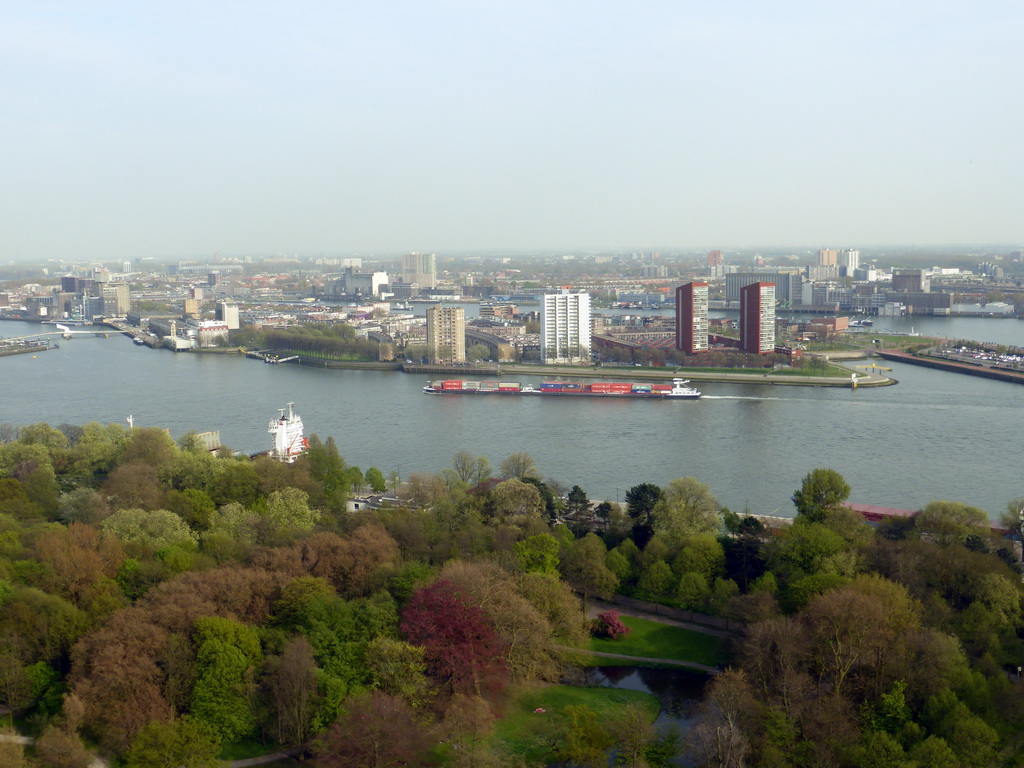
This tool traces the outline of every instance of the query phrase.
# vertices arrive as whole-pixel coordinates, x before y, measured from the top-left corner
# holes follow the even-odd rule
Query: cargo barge
[[[672,385],[623,382],[598,382],[590,383],[568,382],[546,382],[534,387],[516,382],[501,382],[454,380],[441,380],[430,382],[422,389],[427,394],[511,395],[533,395],[559,397],[577,396],[586,397],[654,399],[700,399],[701,391],[688,386],[689,381],[681,379],[672,379]]]

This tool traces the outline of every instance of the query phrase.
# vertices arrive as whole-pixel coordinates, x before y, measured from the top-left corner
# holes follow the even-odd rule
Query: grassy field
[[[628,616],[620,616],[622,622],[632,630],[629,635],[619,640],[592,639],[588,648],[593,651],[643,657],[690,661],[712,666],[728,660],[728,654],[723,641],[713,636],[644,619]]]
[[[496,723],[495,739],[504,743],[510,753],[524,757],[528,765],[542,763],[548,755],[549,748],[540,738],[544,731],[545,721],[557,716],[567,706],[585,705],[597,714],[600,721],[607,722],[631,703],[638,703],[649,711],[651,722],[657,717],[660,707],[656,697],[643,692],[601,687],[582,687],[558,685],[525,688],[513,693],[504,717]],[[542,715],[534,712],[538,707],[547,710]]]

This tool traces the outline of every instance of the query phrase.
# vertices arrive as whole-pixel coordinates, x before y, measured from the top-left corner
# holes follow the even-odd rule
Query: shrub
[[[599,614],[593,623],[592,632],[596,637],[605,638],[613,640],[621,639],[630,633],[631,629],[624,624],[619,617],[618,611],[610,610],[603,613]]]

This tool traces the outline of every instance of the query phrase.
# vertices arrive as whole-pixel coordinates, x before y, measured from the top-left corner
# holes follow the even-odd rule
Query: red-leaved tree
[[[488,622],[482,610],[471,603],[466,591],[445,579],[440,579],[433,584],[418,590],[414,593],[402,614],[401,630],[409,642],[423,647],[430,674],[453,692],[479,695],[498,693],[507,681],[508,672],[501,646],[494,630]]]

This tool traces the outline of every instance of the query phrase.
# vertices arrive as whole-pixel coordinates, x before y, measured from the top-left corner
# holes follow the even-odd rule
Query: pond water
[[[585,684],[646,692],[657,698],[661,705],[661,711],[656,722],[660,728],[675,726],[682,733],[688,731],[694,720],[706,686],[710,679],[707,675],[680,669],[647,668],[612,666],[589,667],[585,671]]]

